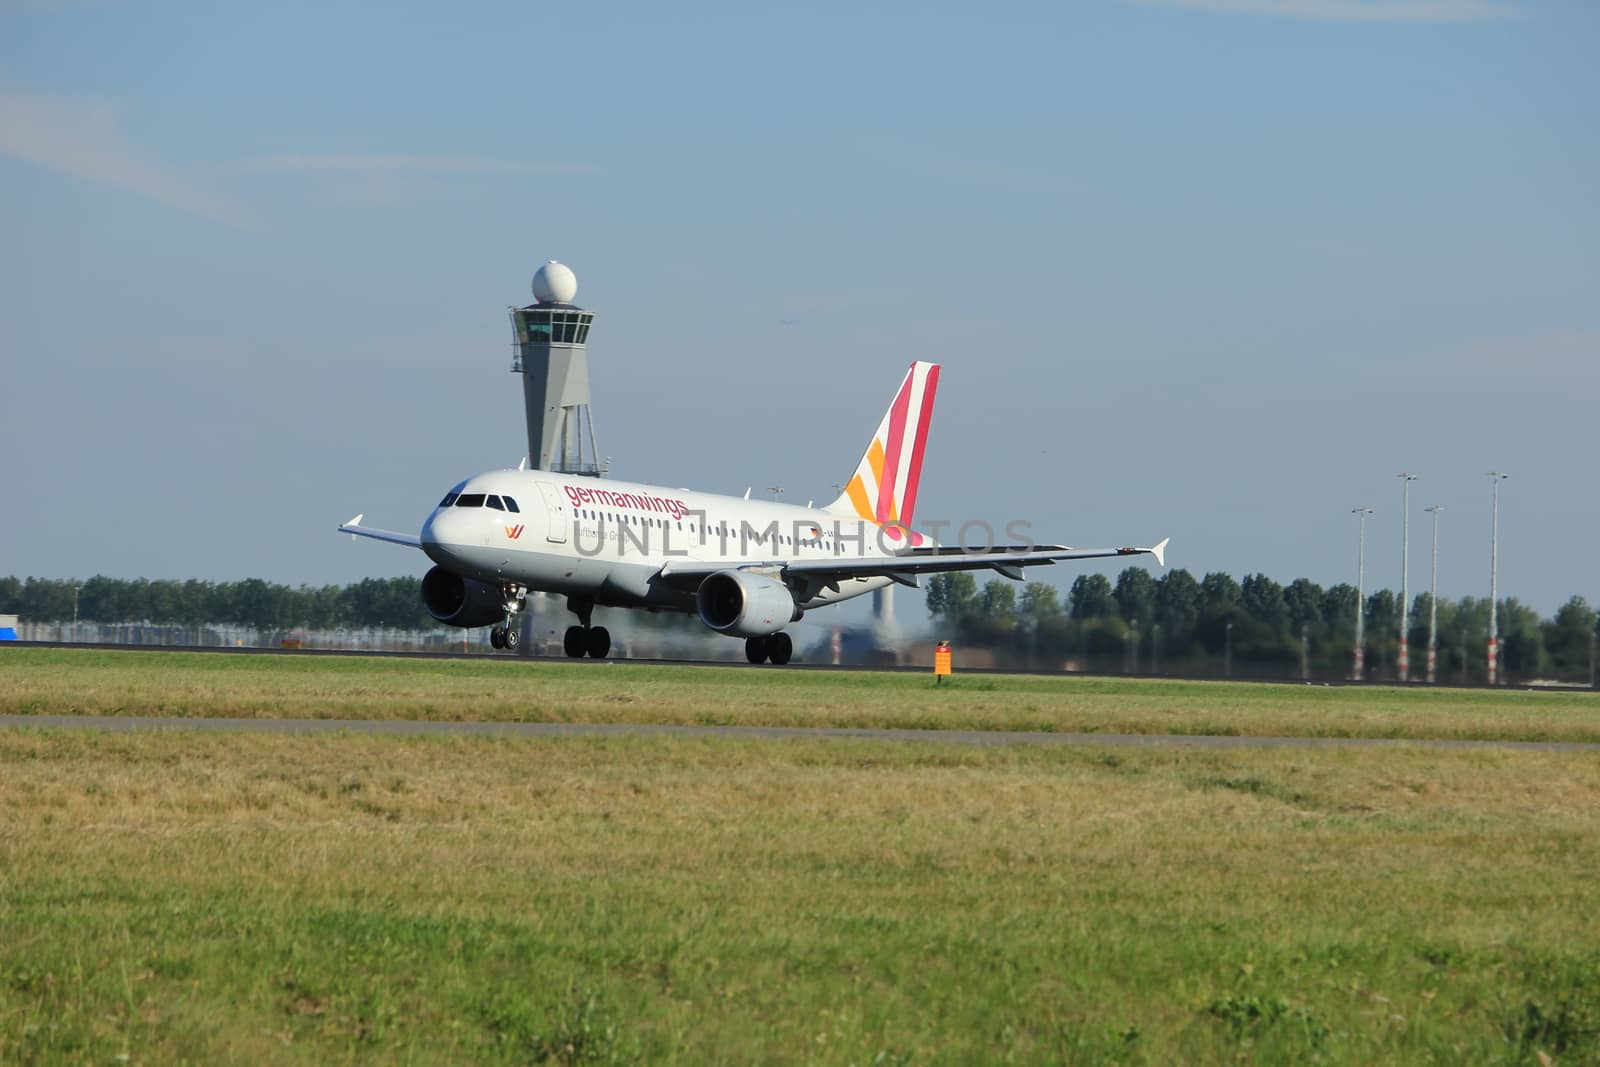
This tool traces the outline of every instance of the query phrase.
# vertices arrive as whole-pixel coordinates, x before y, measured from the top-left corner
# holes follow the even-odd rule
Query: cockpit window
[[[485,494],[479,493],[463,493],[458,496],[454,506],[462,508],[480,508],[484,506],[485,500]]]
[[[505,510],[499,496],[491,494],[487,496],[485,503],[487,507],[497,510]]]
[[[520,510],[514,498],[504,494],[502,497],[506,508],[510,512],[519,513]]]
[[[458,494],[454,490],[445,496],[438,507],[443,508],[451,507],[456,501]]]

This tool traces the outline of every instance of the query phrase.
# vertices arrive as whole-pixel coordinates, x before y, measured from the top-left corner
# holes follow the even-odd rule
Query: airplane
[[[711,631],[745,640],[750,663],[789,663],[794,647],[784,628],[812,610],[851,599],[895,583],[916,587],[919,574],[988,569],[1021,581],[1023,568],[1071,560],[1150,554],[1164,567],[1165,539],[1150,548],[1076,549],[1058,545],[946,546],[912,526],[940,367],[921,360],[912,364],[839,498],[821,508],[722,495],[519,467],[474,475],[451,488],[414,535],[363,526],[361,513],[337,528],[342,532],[421,549],[435,564],[421,580],[422,604],[438,622],[466,628],[491,626],[490,645],[513,650],[518,644],[517,620],[530,590],[563,595],[578,620],[563,635],[567,657],[605,659],[611,648],[609,632],[592,621],[596,606],[681,612],[696,615]]]

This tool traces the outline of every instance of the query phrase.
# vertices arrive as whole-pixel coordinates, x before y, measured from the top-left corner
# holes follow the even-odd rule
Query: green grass
[[[0,731],[0,1062],[464,1062],[869,1063],[1080,1062],[1569,1063],[1600,1063],[1600,763],[1590,753],[1421,749],[975,749],[927,744],[622,738],[558,740],[136,734]],[[450,677],[520,677],[513,667]]]
[[[943,688],[921,674],[647,666],[486,659],[455,661],[0,648],[0,712],[295,718],[355,718],[945,728],[1083,732],[1600,741],[1600,696],[1591,691],[1504,692],[995,675],[959,675]]]

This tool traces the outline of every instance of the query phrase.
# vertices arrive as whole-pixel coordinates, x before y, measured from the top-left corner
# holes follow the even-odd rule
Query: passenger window
[[[500,497],[496,495],[488,495],[486,499],[486,506],[496,510],[504,510]]]
[[[515,513],[519,513],[520,510],[514,498],[508,495],[503,495],[502,497],[507,511]]]
[[[480,508],[484,506],[485,494],[479,493],[473,494],[462,494],[458,496],[454,506],[464,508]]]

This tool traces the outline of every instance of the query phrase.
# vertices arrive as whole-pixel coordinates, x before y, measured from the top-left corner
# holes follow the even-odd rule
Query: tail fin
[[[939,365],[920,361],[912,364],[844,491],[826,510],[837,513],[851,514],[886,528],[892,537],[901,527],[909,528],[913,517],[939,374]]]

